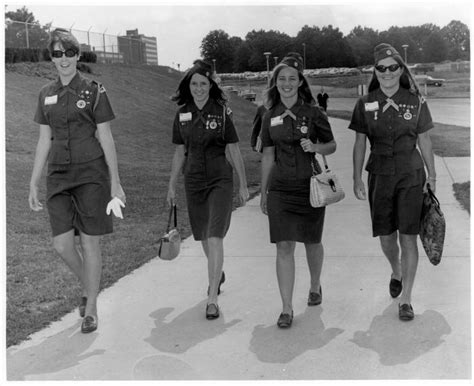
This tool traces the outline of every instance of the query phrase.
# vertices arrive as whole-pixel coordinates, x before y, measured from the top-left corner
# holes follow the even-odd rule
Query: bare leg
[[[411,304],[411,297],[418,264],[418,258],[417,235],[400,234],[401,256],[401,264],[403,280],[403,290],[400,299],[400,304]]]
[[[305,244],[306,254],[307,261],[310,273],[311,281],[310,291],[313,292],[319,293],[320,283],[320,278],[322,270],[323,263],[324,257],[324,249],[322,243],[315,243],[311,244]]]
[[[97,317],[97,297],[99,292],[102,269],[102,258],[100,248],[100,236],[95,236],[87,235],[81,232],[81,244],[84,256],[84,267],[87,297],[88,298],[87,302],[85,315],[91,315]]]
[[[291,315],[293,309],[292,304],[292,300],[295,278],[295,263],[294,258],[295,242],[289,241],[283,241],[276,244],[277,250],[276,268],[278,281],[283,308],[282,312]]]
[[[399,232],[395,232],[390,235],[384,236],[380,236],[380,241],[383,253],[384,253],[390,264],[392,269],[392,277],[397,280],[401,281],[402,275],[400,256],[399,258],[400,252],[397,237]],[[403,276],[403,282],[405,279]]]
[[[57,252],[73,273],[77,276],[80,281],[82,287],[83,295],[85,294],[86,283],[85,280],[83,258],[77,248],[75,241],[74,230],[71,230],[67,232],[54,237],[53,238],[53,247]]]
[[[224,253],[223,248],[223,238],[212,237],[206,240],[207,247],[208,267],[209,287],[208,304],[213,303],[217,305],[217,295],[219,283],[221,277],[223,264],[223,257]],[[203,247],[206,251],[205,243],[203,241]]]

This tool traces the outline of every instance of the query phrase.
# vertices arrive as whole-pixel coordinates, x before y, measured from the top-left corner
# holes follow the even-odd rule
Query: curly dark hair
[[[209,98],[216,100],[219,104],[226,104],[227,99],[223,90],[218,85],[214,79],[214,75],[212,70],[212,66],[206,61],[198,59],[193,62],[193,66],[186,72],[179,84],[175,94],[171,98],[171,100],[177,102],[178,105],[184,105],[194,100],[193,99],[189,87],[192,76],[196,73],[206,77],[209,80],[210,84]]]
[[[270,83],[264,95],[266,108],[270,109],[277,105],[280,101],[280,95],[276,85],[278,76],[282,69],[288,67],[290,67],[286,65],[281,63],[276,66],[274,70],[271,78]],[[306,79],[300,71],[298,71],[298,75],[299,79],[302,83],[298,90],[298,95],[305,103],[314,104],[315,101],[308,83]]]

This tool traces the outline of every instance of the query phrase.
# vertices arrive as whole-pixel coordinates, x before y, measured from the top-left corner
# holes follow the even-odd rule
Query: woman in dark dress
[[[296,242],[304,242],[311,279],[308,301],[308,305],[319,305],[322,301],[322,293],[320,279],[324,253],[321,242],[325,212],[325,208],[313,208],[310,204],[310,179],[312,175],[312,162],[316,153],[327,155],[336,151],[336,144],[326,115],[316,106],[307,82],[303,75],[303,61],[299,54],[291,53],[274,69],[267,95],[267,106],[269,110],[264,116],[262,126],[262,144],[263,148],[262,163],[261,206],[263,213],[268,214],[269,219],[271,243],[276,243],[277,253],[276,268],[283,308],[277,323],[280,328],[290,327],[293,319],[292,299],[295,275],[294,253]]]
[[[238,143],[239,139],[231,118],[231,111],[225,104],[224,94],[214,80],[211,65],[201,60],[197,60],[181,81],[173,99],[180,107],[176,115],[173,127],[173,142],[176,146],[173,159],[167,199],[169,205],[174,205],[176,196],[176,184],[179,173],[183,169],[188,212],[194,238],[202,242],[203,249],[208,260],[208,273],[209,281],[206,319],[214,319],[219,317],[219,308],[217,302],[220,286],[224,282],[223,261],[223,240],[229,228],[232,209],[233,183],[233,165],[239,178],[239,197],[243,205],[249,198],[244,166]]]
[[[103,86],[82,76],[76,69],[77,62],[80,56],[80,46],[78,41],[68,30],[56,29],[52,34],[48,47],[60,78],[45,85],[41,90],[34,120],[40,125],[40,132],[30,184],[29,203],[32,210],[39,211],[43,208],[38,196],[38,185],[44,166],[48,160],[47,187],[47,205],[52,231],[54,248],[81,282],[83,292],[79,311],[83,319],[81,331],[87,333],[96,330],[98,325],[97,308],[97,296],[99,291],[102,267],[102,260],[100,246],[100,236],[112,232],[112,217],[107,215],[109,201],[113,198],[118,198],[125,204],[125,195],[121,186],[118,171],[116,151],[109,123],[115,117]],[[74,236],[79,235],[81,250],[77,249]]]
[[[369,87],[369,93],[358,100],[354,110],[349,128],[356,132],[353,152],[354,182],[353,190],[356,197],[361,200],[369,199],[372,222],[372,232],[374,237],[379,237],[382,250],[391,266],[392,272],[389,283],[389,293],[394,298],[400,296],[399,311],[400,320],[408,321],[414,319],[414,312],[411,303],[412,291],[418,264],[417,236],[419,232],[423,197],[423,191],[427,191],[427,183],[434,192],[436,188],[436,173],[433,153],[429,130],[434,127],[429,109],[401,55],[390,44],[382,43],[374,48],[375,69]],[[362,178],[362,172],[366,149],[367,138],[372,146],[366,168],[368,175],[368,196]],[[425,165],[428,173],[427,179],[425,173]]]

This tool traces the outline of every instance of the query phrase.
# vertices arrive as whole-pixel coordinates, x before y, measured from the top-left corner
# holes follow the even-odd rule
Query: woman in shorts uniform
[[[276,262],[277,275],[282,303],[282,311],[276,324],[281,328],[287,328],[291,326],[293,318],[292,300],[295,276],[295,268],[294,253],[296,242],[304,242],[311,279],[308,300],[308,306],[319,305],[322,301],[322,292],[320,280],[324,253],[321,241],[325,214],[325,208],[313,208],[310,204],[310,179],[313,173],[313,166],[315,153],[327,155],[333,153],[337,148],[326,114],[314,104],[314,100],[307,82],[303,75],[303,61],[299,54],[290,52],[274,70],[267,93],[266,105],[268,109],[263,118],[261,135],[263,148],[262,161],[261,202],[262,213],[268,214],[270,230],[270,241],[276,244],[277,257]]]
[[[233,166],[235,169],[240,182],[239,195],[242,205],[246,202],[249,196],[244,166],[238,144],[239,139],[231,118],[230,109],[226,107],[224,94],[214,79],[211,64],[197,59],[192,68],[186,72],[173,98],[180,107],[176,114],[174,122],[172,140],[176,147],[173,159],[167,199],[169,205],[174,205],[176,197],[176,184],[179,172],[183,170],[187,204],[190,222],[194,239],[201,241],[208,263],[208,275],[209,281],[206,319],[215,319],[219,317],[217,297],[220,292],[220,286],[226,278],[222,270],[224,253],[223,248],[223,240],[230,226],[233,194]]]
[[[379,236],[382,250],[391,265],[392,272],[389,284],[390,295],[395,298],[401,294],[399,306],[399,319],[404,320],[413,320],[414,312],[411,303],[412,293],[418,262],[417,236],[419,233],[423,194],[429,184],[432,191],[436,190],[436,175],[433,152],[429,132],[433,125],[428,106],[423,98],[415,81],[399,53],[390,44],[382,43],[374,48],[375,67],[368,94],[359,99],[354,109],[349,128],[356,132],[353,154],[353,164],[354,193],[357,198],[362,200],[367,198],[365,187],[361,177],[366,149],[366,139],[370,141],[371,149],[366,168],[368,172],[368,193],[372,222],[373,237]],[[425,165],[428,173],[427,179],[424,169]],[[417,144],[422,154],[417,149]]]
[[[48,48],[59,75],[58,79],[47,84],[41,89],[34,119],[40,126],[40,131],[30,185],[29,203],[32,210],[38,211],[43,208],[38,196],[38,186],[44,166],[48,160],[46,203],[51,223],[54,248],[81,282],[83,292],[79,311],[83,319],[81,330],[86,333],[96,330],[98,324],[97,303],[102,267],[102,261],[100,247],[100,236],[112,232],[112,218],[106,214],[107,203],[115,196],[125,203],[125,195],[120,184],[115,147],[110,128],[110,121],[115,118],[104,87],[83,77],[76,69],[77,62],[80,56],[80,46],[77,40],[68,30],[57,29],[52,32]],[[80,236],[80,250],[76,247],[75,235]]]

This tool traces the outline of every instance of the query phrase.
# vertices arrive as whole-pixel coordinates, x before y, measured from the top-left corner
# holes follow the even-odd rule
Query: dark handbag
[[[426,254],[432,264],[437,265],[441,260],[444,244],[446,224],[444,216],[440,208],[440,205],[438,200],[428,185],[428,190],[423,196],[423,202],[421,218],[420,233],[419,233],[422,244]]]
[[[177,229],[177,208],[174,204],[170,209],[166,233],[160,238],[159,242],[159,246],[158,257],[163,260],[172,260],[176,258],[179,254],[180,250],[181,239],[179,231]],[[174,227],[170,231],[171,222],[173,216],[174,220]]]

